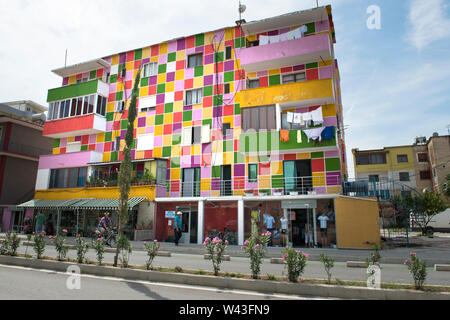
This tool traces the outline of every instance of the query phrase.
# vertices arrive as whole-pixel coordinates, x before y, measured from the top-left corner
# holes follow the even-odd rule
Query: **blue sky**
[[[319,5],[332,4],[337,40],[335,51],[340,66],[346,138],[350,177],[354,174],[351,148],[368,149],[396,145],[412,144],[417,136],[430,136],[434,131],[442,135],[448,133],[446,126],[450,124],[450,0],[319,0]],[[233,25],[238,18],[237,9],[239,0],[127,0],[83,0],[71,1],[49,0],[0,0],[0,76],[3,80],[0,89],[0,101],[32,100],[45,105],[47,90],[61,85],[61,79],[50,71],[64,65],[65,50],[68,49],[68,65],[123,51],[142,47],[179,37]],[[248,22],[291,12],[316,7],[316,0],[241,0],[247,7],[244,17]],[[381,30],[368,30],[366,23],[369,16],[366,11],[370,5],[377,5],[381,10]]]

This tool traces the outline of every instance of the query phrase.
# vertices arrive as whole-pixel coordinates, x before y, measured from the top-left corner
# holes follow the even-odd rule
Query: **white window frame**
[[[154,76],[158,74],[158,64],[155,62],[150,62],[143,65],[143,73],[142,78],[146,78],[152,76]]]
[[[187,106],[201,104],[203,99],[203,88],[198,88],[200,89],[196,89],[186,90],[185,97],[184,105]],[[189,103],[188,99],[188,96],[189,92],[191,95],[191,100]],[[194,102],[194,94],[196,99]],[[200,92],[200,96],[199,98],[199,94]],[[199,100],[201,101],[198,101]]]
[[[156,95],[151,95],[153,96],[149,96],[140,98],[139,105],[139,112],[146,112],[151,111],[156,109]]]
[[[182,146],[198,145],[211,142],[211,130],[210,125],[204,125],[200,126],[184,127],[182,130]],[[200,128],[200,140],[199,142],[195,142],[193,141],[194,135],[194,128]]]
[[[144,134],[138,135],[137,144],[137,151],[144,151],[153,150],[154,148],[154,133],[148,133]]]
[[[295,72],[297,73],[284,74],[282,77],[282,82],[283,84],[292,83],[302,82],[306,81],[306,72]],[[284,78],[288,76],[293,76],[294,78],[294,80],[292,81],[286,82]],[[302,74],[304,75],[304,79],[298,80],[296,79],[297,75],[299,75]]]
[[[81,143],[82,142],[79,141],[75,142],[67,143],[66,148],[66,153],[72,153],[81,152]]]

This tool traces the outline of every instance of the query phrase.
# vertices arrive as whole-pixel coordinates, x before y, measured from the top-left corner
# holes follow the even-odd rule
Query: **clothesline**
[[[313,111],[304,113],[296,113],[288,112],[287,115],[287,122],[297,124],[297,125],[309,127],[310,125],[311,120],[315,126],[322,124],[323,124],[324,120],[323,119],[322,107],[319,107],[319,108]]]
[[[265,45],[278,42],[297,39],[303,38],[305,33],[307,32],[307,28],[306,25],[304,25],[292,31],[280,35],[268,36],[261,35],[259,38],[259,45]]]
[[[301,144],[303,141],[302,133],[305,133],[308,139],[308,144],[312,140],[314,141],[319,140],[320,143],[323,140],[330,140],[335,138],[335,131],[334,127],[321,127],[317,128],[303,130],[301,129],[297,130],[297,143]],[[290,138],[289,136],[290,130],[280,130],[280,139],[284,142],[288,142]]]

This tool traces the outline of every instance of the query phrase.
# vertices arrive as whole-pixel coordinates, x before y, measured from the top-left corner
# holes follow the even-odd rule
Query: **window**
[[[75,168],[53,169],[51,171],[50,178],[50,182],[49,189],[58,188],[70,188],[83,187],[86,185],[87,167],[81,168]]]
[[[126,69],[124,66],[121,70],[121,76],[119,77],[124,78],[125,78],[126,74]]]
[[[260,130],[276,130],[276,125],[275,106],[271,106],[263,106],[259,107],[245,108],[241,109],[242,119],[242,129],[244,132],[251,129],[259,131]]]
[[[226,137],[231,134],[231,124],[229,123],[223,123],[222,130],[223,137]]]
[[[83,101],[83,97],[78,97],[77,99],[77,103],[76,114],[77,116],[82,114]]]
[[[148,96],[150,97],[140,98],[139,105],[139,112],[147,112],[153,110],[155,110],[156,106],[156,96]]]
[[[183,128],[182,135],[182,145],[185,146],[189,146],[193,144],[208,143],[211,141],[211,133],[210,126],[208,125],[202,125],[204,126],[188,127]]]
[[[77,79],[76,82],[77,84],[85,82],[87,82],[88,79],[86,78],[80,78],[82,79]]]
[[[106,110],[107,98],[101,96],[97,96],[97,104],[96,113],[101,115],[104,116],[106,115]]]
[[[258,164],[249,164],[248,167],[248,181],[249,183],[253,183],[257,182],[258,170]]]
[[[116,103],[115,112],[119,112],[122,113],[124,111],[125,103],[124,101],[117,101]]]
[[[201,175],[200,168],[186,168],[188,169],[183,169],[182,174],[182,196],[185,197],[190,197],[194,196],[196,197],[200,195],[200,177]]]
[[[200,104],[202,103],[202,99],[203,89],[193,89],[195,90],[190,90],[186,91],[186,98],[185,105],[190,106],[188,105]]]
[[[429,170],[424,170],[426,171],[420,171],[420,179],[423,180],[429,180],[431,179],[431,175]]]
[[[203,59],[203,54],[201,53],[197,54],[195,54],[188,56],[188,64],[187,68],[192,68],[198,66],[202,66],[203,64],[202,57]]]
[[[138,136],[137,143],[137,150],[140,151],[153,150],[154,146],[154,135],[153,133],[149,133],[147,134],[143,134]]]
[[[283,77],[283,83],[292,83],[306,81],[306,75],[303,71],[302,73],[298,73],[285,75]]]
[[[247,84],[247,89],[259,88],[259,79],[248,79]]]
[[[369,175],[369,181],[374,182],[372,181],[379,182],[379,175]]]
[[[418,153],[418,162],[421,163],[428,162],[428,154],[426,153]]]
[[[113,150],[117,151],[120,151],[120,147],[121,137],[119,136],[115,138],[115,149]]]
[[[409,172],[399,172],[399,180],[402,181],[410,181]]]
[[[228,83],[224,85],[224,92],[225,94],[229,94],[230,92],[230,84]]]
[[[146,78],[152,76],[157,75],[158,72],[157,67],[157,63],[149,63],[143,65],[143,78]]]
[[[225,60],[229,60],[232,59],[232,48],[233,47],[229,46],[225,48],[226,52],[225,50]]]
[[[110,74],[109,71],[106,75],[106,77],[105,82],[108,83],[109,83],[110,78]]]
[[[75,142],[71,143],[67,143],[66,149],[66,153],[70,153],[79,152],[81,151],[81,142]]]
[[[386,164],[386,157],[385,153],[375,153],[371,154],[362,154],[356,155],[356,161],[357,165],[361,165],[378,164]]]
[[[406,155],[397,155],[397,162],[400,163],[407,163],[408,161],[408,156]]]

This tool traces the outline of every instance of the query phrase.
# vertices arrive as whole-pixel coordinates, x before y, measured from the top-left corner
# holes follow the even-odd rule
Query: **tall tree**
[[[123,230],[124,226],[128,220],[129,214],[129,209],[128,202],[131,183],[132,172],[131,151],[133,147],[134,135],[134,123],[136,119],[137,107],[137,98],[140,81],[141,71],[142,66],[140,66],[135,78],[135,83],[132,92],[130,105],[128,109],[128,123],[125,138],[125,146],[123,152],[123,159],[121,163],[118,179],[119,191],[120,191],[119,206],[119,223],[118,227],[119,239],[124,236]],[[118,243],[114,260],[114,266],[117,266],[120,249],[119,243]]]

